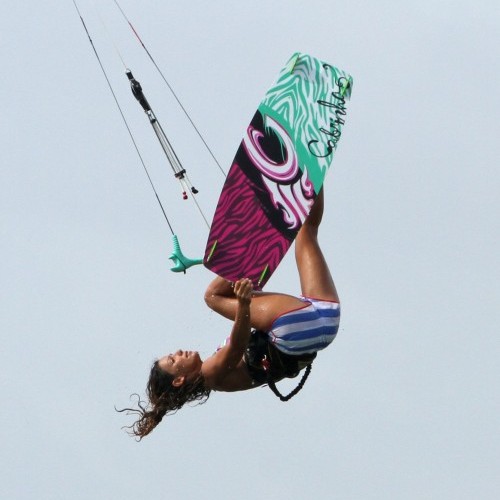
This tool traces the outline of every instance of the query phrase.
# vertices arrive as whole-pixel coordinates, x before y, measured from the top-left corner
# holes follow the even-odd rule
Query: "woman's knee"
[[[300,245],[303,241],[304,243],[311,242],[317,243],[318,232],[319,226],[319,222],[314,219],[307,219],[302,226],[297,236],[297,241]]]

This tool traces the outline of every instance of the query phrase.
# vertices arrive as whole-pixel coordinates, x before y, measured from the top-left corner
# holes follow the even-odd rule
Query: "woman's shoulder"
[[[203,362],[201,371],[205,381],[205,385],[208,389],[225,392],[233,392],[251,389],[255,386],[249,374],[245,360],[242,358],[238,364],[234,367],[220,366],[221,357],[218,351]]]

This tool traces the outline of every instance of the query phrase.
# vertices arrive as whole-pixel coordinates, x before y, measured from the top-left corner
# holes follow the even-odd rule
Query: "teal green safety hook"
[[[171,271],[176,272],[183,272],[185,273],[187,269],[195,265],[203,264],[203,259],[191,259],[187,257],[182,253],[178,239],[176,235],[173,235],[173,244],[174,248],[173,251],[169,257],[169,259],[173,261],[173,267],[171,267]]]

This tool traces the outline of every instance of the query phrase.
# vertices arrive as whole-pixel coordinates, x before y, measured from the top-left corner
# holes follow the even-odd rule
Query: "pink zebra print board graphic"
[[[253,118],[239,147],[222,190],[212,223],[203,261],[207,268],[230,281],[245,277],[251,279],[255,289],[262,289],[285,255],[310,211],[332,161],[345,122],[346,104],[352,90],[352,79],[347,73],[309,56],[296,53],[282,70],[276,83],[267,93]]]

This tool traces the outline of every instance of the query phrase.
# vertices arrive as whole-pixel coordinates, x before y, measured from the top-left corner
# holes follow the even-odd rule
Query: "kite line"
[[[113,0],[125,20],[128,24],[137,39],[165,83],[192,126],[196,132],[221,172],[225,177],[227,176],[214,154],[185,108],[178,97],[170,83],[168,81],[153,57],[129,19],[121,7],[117,0]]]
[[[195,196],[198,192],[191,182],[168,138],[145,96],[141,85],[134,77],[131,70],[127,68],[123,58],[115,44],[115,49],[126,70],[126,74],[133,94],[145,112],[172,169],[175,176],[181,184],[183,199],[188,199],[188,191],[202,217],[209,230],[210,226]],[[76,0],[72,0],[97,60],[136,152],[172,235],[173,243],[173,250],[169,257],[173,262],[172,272],[185,272],[189,267],[203,263],[202,259],[190,259],[183,254],[176,234],[164,208],[139,148],[112,85],[83,17]],[[213,153],[174,91],[118,2],[114,0],[116,5],[167,86],[215,162],[222,174],[227,176]]]

